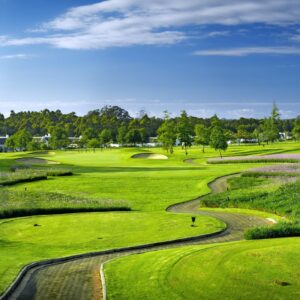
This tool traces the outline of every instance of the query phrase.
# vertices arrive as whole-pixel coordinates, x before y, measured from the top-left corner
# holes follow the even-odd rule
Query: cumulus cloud
[[[300,20],[300,0],[285,0],[226,0],[184,0],[107,0],[88,5],[74,7],[50,21],[42,24],[32,31],[39,35],[19,38],[0,37],[1,46],[9,46],[45,44],[60,48],[75,49],[98,49],[110,47],[138,45],[159,45],[179,43],[189,38],[188,32],[182,29],[184,26],[195,25],[208,25],[212,24],[225,25],[235,25],[255,23],[277,25],[297,24]],[[221,32],[214,32],[212,36],[221,35]]]

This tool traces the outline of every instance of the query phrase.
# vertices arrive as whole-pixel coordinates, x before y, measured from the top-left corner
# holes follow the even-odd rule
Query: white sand
[[[139,159],[148,159],[161,160],[165,160],[169,158],[166,155],[153,153],[139,153],[141,154],[136,154],[132,156],[132,158]]]

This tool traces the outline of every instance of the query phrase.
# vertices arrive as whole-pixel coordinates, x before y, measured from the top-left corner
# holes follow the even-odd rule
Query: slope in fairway
[[[300,299],[300,278],[299,274],[300,264],[300,238],[295,238],[254,241],[245,241],[233,243],[202,246],[193,246],[147,253],[140,255],[133,255],[111,261],[105,265],[106,282],[108,290],[108,299],[230,299]],[[136,288],[127,288],[132,286]]]
[[[71,169],[76,175],[75,176],[60,178],[54,178],[50,180],[30,183],[26,184],[28,191],[39,192],[54,192],[76,197],[99,199],[127,200],[132,209],[145,211],[164,210],[172,204],[194,198],[209,191],[207,183],[220,176],[245,170],[262,164],[206,165],[206,158],[218,155],[214,150],[208,149],[204,154],[197,148],[189,149],[189,157],[198,157],[197,164],[184,163],[186,157],[182,149],[176,148],[175,153],[166,160],[131,159],[131,155],[146,151],[142,149],[115,149],[92,152],[85,152],[59,151],[53,155],[43,155],[42,158],[60,162],[59,167]],[[280,150],[279,145],[273,145],[268,148],[254,146],[230,147],[227,154],[232,155],[247,153],[275,153]],[[24,191],[24,185],[19,185],[10,188],[19,191]],[[283,145],[289,149],[294,149],[299,143]],[[152,153],[162,153],[162,149],[152,149]],[[5,157],[16,158],[22,156],[19,154],[14,156],[10,154]],[[15,163],[12,158],[11,164]]]
[[[54,257],[60,257],[70,255],[115,248],[124,247],[180,238],[199,235],[219,231],[225,228],[225,224],[213,218],[204,216],[199,216],[195,227],[191,227],[191,216],[188,214],[173,214],[164,212],[158,213],[146,213],[132,212],[130,213],[96,213],[74,214],[20,218],[7,220],[0,222],[0,234],[1,238],[0,243],[0,291],[4,290],[17,274],[21,267],[31,262]]]

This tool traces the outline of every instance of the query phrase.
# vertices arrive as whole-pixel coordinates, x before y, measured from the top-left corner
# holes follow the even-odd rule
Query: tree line
[[[259,144],[272,143],[280,138],[280,133],[284,133],[285,137],[291,136],[295,139],[300,139],[300,117],[293,119],[280,119],[278,107],[274,103],[270,116],[264,119],[242,118],[235,120],[219,119],[216,115],[210,118],[201,118],[190,116],[184,110],[179,117],[172,118],[166,111],[163,118],[150,117],[145,113],[138,117],[133,117],[123,108],[116,106],[106,106],[101,109],[91,111],[83,116],[77,116],[74,112],[64,115],[60,110],[52,111],[46,109],[39,112],[23,112],[15,113],[13,110],[7,118],[0,114],[0,135],[10,135],[5,144],[8,148],[34,150],[50,148],[54,149],[65,148],[70,145],[70,137],[82,137],[76,142],[80,147],[89,148],[102,147],[112,143],[116,143],[124,145],[132,145],[148,143],[151,137],[156,137],[166,150],[172,153],[174,144],[178,142],[186,151],[193,144],[200,145],[204,152],[204,147],[209,145],[218,150],[226,150],[228,140],[236,140],[255,141]],[[48,133],[52,134],[48,146],[32,137],[45,135]]]

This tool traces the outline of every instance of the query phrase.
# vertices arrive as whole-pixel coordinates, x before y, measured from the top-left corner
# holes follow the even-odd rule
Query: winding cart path
[[[246,229],[251,227],[271,223],[266,219],[247,215],[218,212],[207,212],[198,210],[201,197],[197,199],[182,203],[176,204],[167,208],[167,211],[179,213],[192,213],[195,215],[208,215],[219,219],[223,221],[228,225],[225,231],[207,236],[200,236],[191,238],[126,248],[104,251],[97,253],[84,254],[82,257],[71,257],[66,261],[55,260],[50,263],[30,268],[20,279],[11,293],[1,298],[0,299],[41,300],[57,300],[55,299],[74,300],[101,299],[102,289],[99,271],[101,264],[111,259],[131,254],[195,244],[200,244],[217,243],[235,241],[243,239],[243,234]],[[229,175],[217,179],[210,183],[211,193],[217,193],[223,191],[227,188],[226,181],[228,178],[237,175]]]

